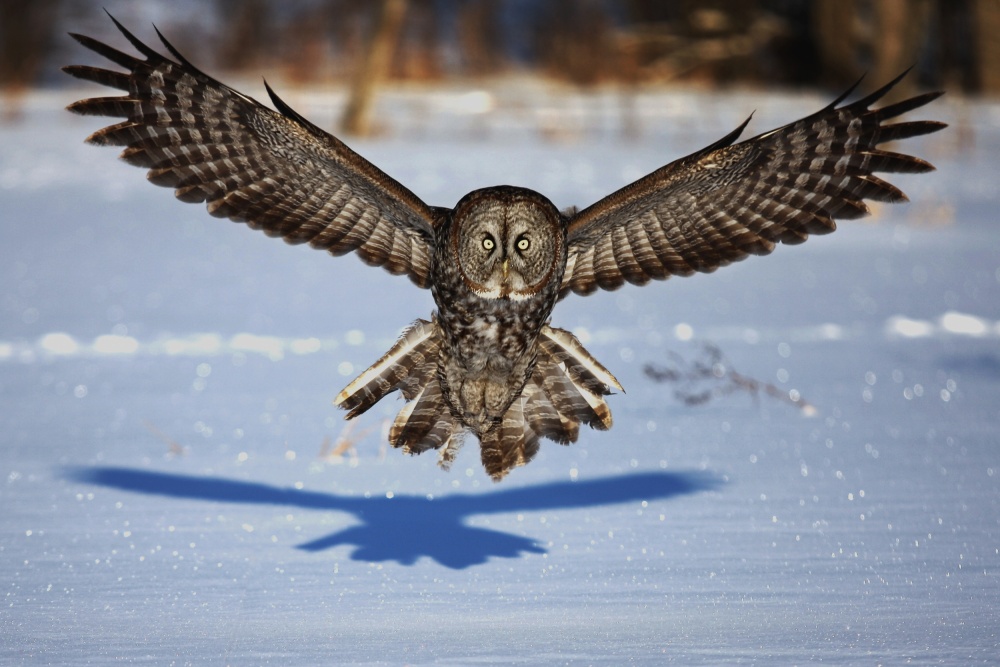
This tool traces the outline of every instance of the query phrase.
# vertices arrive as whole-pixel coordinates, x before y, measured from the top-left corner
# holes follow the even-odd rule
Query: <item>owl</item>
[[[210,215],[242,222],[294,244],[306,243],[337,256],[353,252],[365,261],[431,290],[437,311],[409,326],[386,354],[341,391],[334,401],[354,419],[391,392],[399,391],[406,401],[388,432],[390,444],[412,454],[438,449],[440,464],[447,469],[468,433],[479,439],[483,468],[496,481],[533,458],[543,437],[565,445],[576,441],[582,424],[605,431],[613,422],[605,397],[623,387],[570,333],[549,324],[554,305],[565,296],[711,271],[748,256],[769,254],[778,243],[794,244],[835,229],[834,218],[856,218],[868,212],[865,199],[898,203],[907,197],[874,172],[927,172],[934,168],[922,159],[878,148],[880,144],[935,132],[946,126],[936,121],[888,122],[935,99],[941,93],[928,93],[878,108],[872,108],[905,74],[862,99],[842,105],[851,90],[818,112],[775,130],[737,143],[749,120],[711,145],[661,168],[584,209],[561,212],[545,196],[523,187],[501,186],[472,191],[451,208],[431,206],[342,143],[294,111],[264,83],[276,111],[208,76],[189,62],[157,31],[169,58],[143,43],[112,18],[139,58],[82,35],[72,35],[80,44],[118,65],[122,70],[75,65],[64,68],[69,75],[124,91],[125,95],[84,99],[69,106],[72,112],[124,119],[89,136],[91,144],[124,146],[123,160],[148,170],[146,178],[187,202],[205,202]]]

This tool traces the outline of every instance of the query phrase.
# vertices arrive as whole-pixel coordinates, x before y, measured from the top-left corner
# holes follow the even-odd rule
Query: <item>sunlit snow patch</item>
[[[979,337],[984,336],[988,333],[990,328],[988,323],[983,319],[970,315],[951,311],[944,314],[940,320],[940,326],[949,333]]]
[[[172,356],[201,356],[218,354],[222,347],[221,337],[216,334],[204,333],[180,337],[168,338],[153,346],[150,352],[157,353],[162,353]]]
[[[832,323],[824,323],[817,328],[817,338],[820,340],[842,340],[848,337],[846,331],[842,326]]]
[[[139,349],[139,341],[130,336],[116,335],[103,335],[97,337],[93,344],[93,351],[100,354],[117,355],[133,355],[137,353]]]
[[[893,316],[886,321],[885,332],[888,337],[920,338],[950,336],[960,336],[983,337],[1000,335],[1000,322],[995,323],[973,315],[953,311],[949,311],[940,316],[936,322],[909,318],[902,316]]]
[[[233,350],[241,352],[248,352],[262,354],[274,361],[281,360],[284,356],[284,346],[280,338],[269,336],[264,336],[247,333],[241,333],[235,335],[230,341],[229,345]]]
[[[50,333],[43,336],[39,339],[39,346],[44,353],[57,356],[72,356],[77,354],[80,348],[79,344],[69,334],[61,333]]]
[[[934,325],[927,321],[911,319],[901,316],[893,316],[888,319],[886,323],[886,332],[889,337],[921,338],[933,335],[934,331]]]
[[[674,328],[674,335],[677,340],[684,341],[690,341],[694,335],[694,331],[692,326],[686,323],[679,323]]]

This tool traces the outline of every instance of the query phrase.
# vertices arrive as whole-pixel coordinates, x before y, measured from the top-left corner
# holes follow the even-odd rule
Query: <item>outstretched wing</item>
[[[906,201],[905,195],[896,187],[875,176],[874,172],[924,172],[934,169],[929,163],[914,157],[877,149],[878,144],[935,132],[946,125],[932,120],[888,124],[884,122],[936,99],[942,93],[928,93],[878,109],[870,110],[905,74],[865,98],[845,106],[837,107],[853,88],[819,112],[778,129],[733,145],[749,120],[715,144],[664,167],[614,193],[570,218],[568,230],[568,263],[560,293],[588,294],[599,288],[613,290],[628,282],[640,285],[654,279],[711,271],[752,254],[767,255],[778,243],[801,244],[811,234],[824,234],[835,230],[834,218],[857,218],[869,212],[864,199],[893,202]]]
[[[175,188],[175,196],[186,202],[206,202],[210,214],[242,222],[292,243],[306,243],[339,256],[355,250],[366,263],[383,267],[395,274],[406,274],[420,287],[428,287],[436,212],[414,194],[332,136],[301,117],[267,88],[280,114],[213,79],[190,64],[156,31],[176,62],[165,57],[138,40],[112,17],[116,26],[146,59],[139,59],[85,36],[72,34],[78,42],[126,69],[127,73],[86,66],[65,66],[64,71],[78,78],[126,91],[125,96],[84,99],[71,105],[68,110],[82,114],[121,117],[127,119],[96,132],[87,139],[94,144],[126,146],[121,157],[129,163],[149,169],[147,176],[152,183]]]

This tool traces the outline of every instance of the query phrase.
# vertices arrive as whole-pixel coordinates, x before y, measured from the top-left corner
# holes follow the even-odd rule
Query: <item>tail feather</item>
[[[539,434],[534,431],[525,417],[524,410],[527,400],[523,394],[513,402],[500,423],[481,437],[481,458],[483,466],[494,481],[500,481],[512,468],[527,464],[537,453],[539,448]]]
[[[445,404],[444,397],[435,375],[423,387],[417,396],[407,403],[397,416],[390,431],[389,440],[392,446],[403,449],[405,453],[416,455],[432,449],[440,450],[438,463],[445,471],[449,468],[464,440],[465,427],[451,413]]]
[[[365,412],[390,392],[399,390],[407,402],[397,415],[390,430],[389,443],[413,455],[447,445],[446,449],[452,459],[460,443],[462,427],[452,415],[445,404],[440,385],[437,381],[437,363],[441,342],[440,329],[436,323],[418,319],[413,325],[403,332],[396,344],[380,359],[349,384],[335,399],[334,404],[349,410],[347,419],[351,419]]]
[[[597,416],[590,413],[589,405],[567,375],[557,365],[539,364],[535,370],[533,381],[539,384],[546,399],[551,407],[560,417],[563,423],[574,428],[572,434],[565,438],[569,442],[575,441],[579,421],[587,422]]]
[[[610,394],[612,388],[625,392],[616,378],[585,349],[578,339],[571,332],[545,325],[539,339],[540,348],[547,353],[553,363],[565,363],[567,371],[575,384],[581,385],[592,393],[603,396]]]
[[[398,414],[390,430],[389,439],[392,446],[403,448],[407,453],[418,454],[429,449],[440,447],[451,433],[448,427],[454,420],[445,406],[439,382],[428,382],[412,401],[408,402]]]
[[[611,427],[612,421],[610,410],[603,398],[574,382],[563,364],[539,363],[532,378],[541,385],[546,396],[558,414],[566,420],[576,423],[583,423],[600,430],[606,430]],[[575,434],[569,441],[575,441]]]
[[[567,422],[554,407],[540,384],[533,379],[526,386],[523,393],[525,398],[524,414],[530,428],[539,435],[553,440],[563,444],[567,444],[575,439],[578,429],[571,432],[567,430]]]
[[[448,422],[438,422],[442,427],[450,429],[450,433],[444,441],[443,445],[440,449],[438,464],[443,470],[449,470],[458,452],[463,445],[465,436],[467,432],[465,428],[453,421]]]
[[[405,330],[396,343],[385,355],[360,375],[338,394],[334,402],[337,406],[350,410],[347,419],[351,419],[365,412],[390,392],[399,389],[407,400],[414,398],[421,387],[427,383],[427,373],[433,374],[435,367],[434,362],[440,347],[441,338],[436,323],[418,319],[412,326]]]
[[[481,455],[483,465],[494,481],[499,481],[513,468],[527,463],[538,453],[540,437],[546,437],[562,444],[576,442],[581,422],[602,431],[611,427],[612,416],[603,396],[611,393],[611,386],[624,391],[614,376],[590,355],[571,333],[545,326],[541,335],[538,355],[532,375],[520,395],[507,410],[500,424],[481,436]]]

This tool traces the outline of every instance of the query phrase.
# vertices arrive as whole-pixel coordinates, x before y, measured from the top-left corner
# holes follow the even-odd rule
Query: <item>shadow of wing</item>
[[[394,561],[410,566],[425,556],[448,568],[461,569],[487,562],[492,557],[515,558],[531,553],[545,553],[543,546],[531,538],[467,524],[469,516],[564,509],[584,509],[631,502],[660,500],[719,487],[720,479],[702,472],[656,472],[631,474],[581,481],[562,481],[477,494],[454,494],[437,498],[402,494],[363,498],[269,486],[264,484],[209,477],[182,475],[114,467],[81,467],[65,469],[63,477],[77,482],[142,494],[217,502],[286,506],[314,510],[339,511],[351,514],[360,522],[330,535],[297,546],[300,550],[316,552],[343,545],[354,545],[351,559],[372,562]]]

